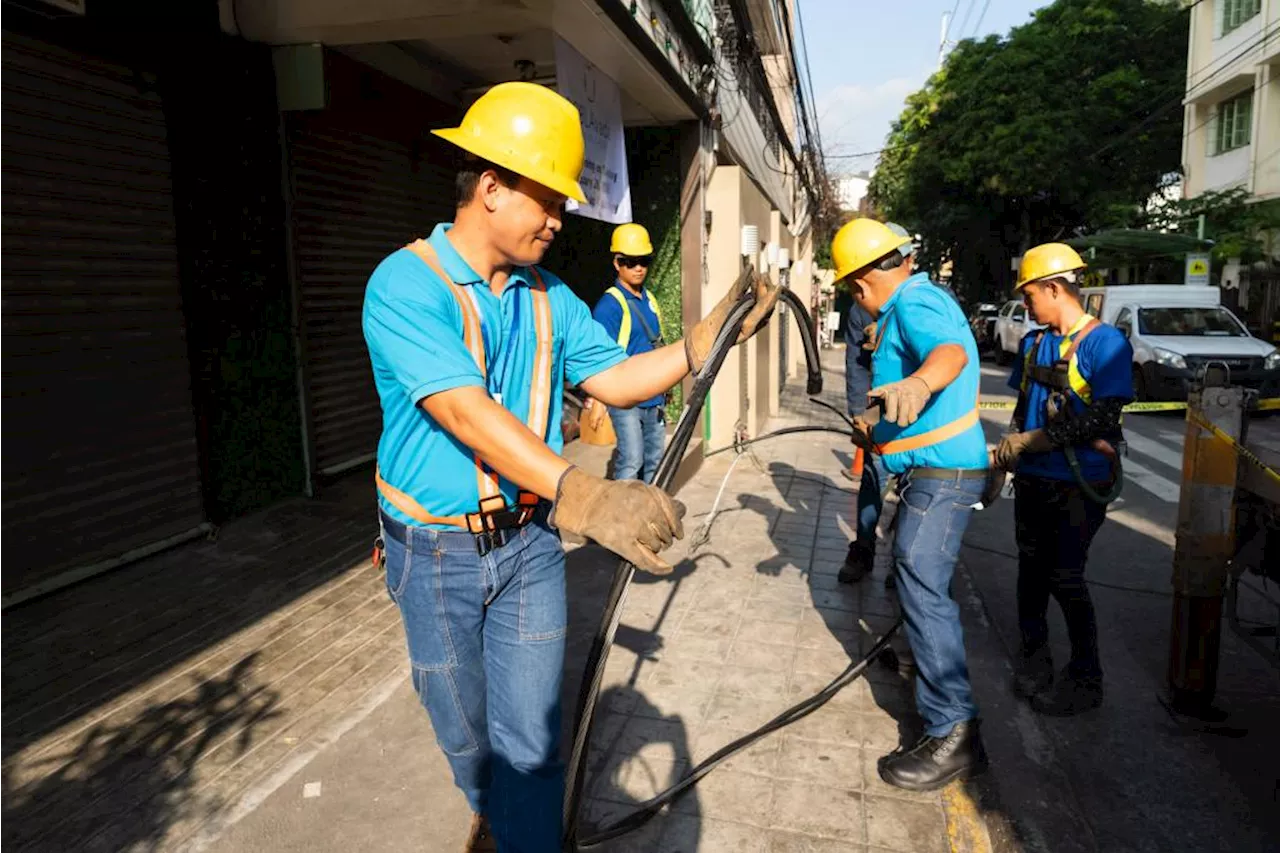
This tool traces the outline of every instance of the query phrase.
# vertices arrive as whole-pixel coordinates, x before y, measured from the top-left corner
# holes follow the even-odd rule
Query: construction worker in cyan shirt
[[[848,279],[857,302],[876,319],[870,402],[883,405],[883,417],[857,439],[871,453],[880,475],[898,475],[900,500],[893,556],[906,632],[917,666],[916,703],[925,724],[925,733],[916,743],[905,743],[878,762],[879,776],[889,784],[908,790],[929,791],[984,771],[987,765],[969,681],[958,606],[948,592],[964,533],[984,487],[988,469],[988,454],[978,415],[979,359],[973,336],[957,303],[924,274],[911,275],[910,242],[878,221],[862,218],[846,224],[835,235],[831,250],[837,280]]]
[[[551,89],[528,83],[505,83],[490,89],[470,107],[459,127],[433,131],[460,149],[454,222],[437,225],[429,237],[391,254],[373,272],[366,291],[363,325],[383,412],[377,479],[387,587],[403,618],[413,681],[458,785],[475,814],[467,849],[525,853],[559,852],[564,774],[560,753],[560,698],[566,627],[564,556],[557,529],[587,537],[652,573],[671,571],[657,554],[683,534],[679,508],[661,489],[635,481],[607,481],[574,467],[560,456],[560,391],[566,379],[611,406],[630,407],[651,399],[702,366],[737,297],[735,288],[679,342],[631,358],[592,318],[587,307],[560,279],[537,265],[561,229],[565,198],[585,199],[578,181],[585,153],[578,109]],[[778,291],[759,277],[739,280],[758,300],[738,339],[749,337],[771,310]]]
[[[1039,712],[1063,717],[1096,708],[1103,701],[1102,672],[1098,651],[1095,613],[1084,575],[1089,546],[1106,516],[1106,497],[1116,484],[1116,454],[1123,439],[1120,424],[1123,405],[1132,400],[1132,347],[1123,332],[1088,315],[1081,306],[1080,277],[1087,264],[1066,244],[1050,243],[1031,248],[1023,258],[1016,287],[1034,321],[1048,327],[1025,335],[1009,383],[1019,394],[1012,431],[993,452],[993,464],[1014,472],[1016,538],[1019,556],[1017,594],[1021,649],[1013,688]],[[1072,658],[1056,679],[1048,641],[1047,607],[1052,596],[1062,609],[1070,641]]]
[[[638,355],[662,347],[664,330],[657,301],[644,285],[652,263],[654,250],[647,230],[639,224],[630,223],[618,226],[613,233],[610,246],[616,275],[615,283],[605,291],[593,310],[594,318],[628,355]],[[664,448],[665,429],[664,410],[665,394],[659,394],[630,409],[609,408],[608,413],[617,438],[614,479],[639,479],[651,483]],[[606,408],[593,400],[589,413],[594,428],[599,428]]]

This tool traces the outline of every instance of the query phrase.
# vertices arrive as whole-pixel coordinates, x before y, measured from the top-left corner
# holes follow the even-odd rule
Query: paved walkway
[[[403,642],[396,614],[367,561],[370,490],[362,478],[339,485],[318,502],[299,501],[224,530],[218,541],[182,549],[8,613],[4,625],[5,847],[12,850],[180,850],[247,851],[450,850],[460,846],[468,815],[405,676]],[[751,454],[712,456],[679,497],[689,505],[688,535],[673,554],[679,569],[666,579],[641,576],[631,589],[617,645],[611,655],[589,774],[587,820],[606,821],[670,783],[687,767],[822,686],[891,623],[894,610],[880,579],[850,589],[834,582],[851,530],[852,484],[838,473],[848,464],[848,445],[819,433],[758,445]],[[819,711],[732,760],[642,831],[602,850],[710,851],[944,851],[979,824],[965,818],[967,792],[908,796],[879,782],[874,760],[894,746],[912,718],[909,686],[897,673],[878,667]],[[571,549],[568,570],[572,622],[564,699],[571,704],[616,559],[596,546]],[[781,424],[836,419],[788,388]],[[719,510],[698,548],[689,548],[719,493]],[[829,377],[828,399],[840,404],[839,377]],[[583,449],[588,464],[603,465],[600,449]]]

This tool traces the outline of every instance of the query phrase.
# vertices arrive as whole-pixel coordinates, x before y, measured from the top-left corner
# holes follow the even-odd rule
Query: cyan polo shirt
[[[412,251],[401,248],[382,261],[368,280],[363,311],[363,328],[383,413],[383,431],[378,449],[378,462],[382,475],[390,484],[412,496],[428,513],[444,516],[475,512],[480,501],[473,452],[436,423],[418,403],[435,393],[468,386],[484,388],[517,418],[526,424],[537,343],[531,288],[533,278],[529,268],[516,268],[498,297],[452,246],[447,236],[452,224],[438,224],[429,238],[444,271],[470,296],[479,309],[489,375],[486,379],[464,344],[462,312],[448,286]],[[562,449],[560,392],[566,377],[573,386],[623,361],[628,356],[592,317],[586,305],[556,275],[537,269],[546,286],[552,317],[551,408],[545,441],[556,453]],[[379,497],[383,511],[407,525],[418,524]],[[510,505],[516,502],[518,487],[502,478],[499,487]]]
[[[879,343],[872,357],[872,373],[876,387],[901,380],[914,373],[937,347],[948,344],[962,346],[968,358],[967,364],[953,382],[932,396],[915,423],[905,427],[883,420],[873,428],[873,438],[878,444],[914,436],[942,427],[974,410],[978,399],[980,374],[979,357],[973,335],[957,302],[943,290],[933,285],[925,273],[917,273],[902,283],[884,304],[878,323]],[[921,449],[888,454],[883,457],[883,465],[889,473],[899,474],[913,467],[984,469],[988,467],[988,455],[981,423],[976,423],[959,435]]]

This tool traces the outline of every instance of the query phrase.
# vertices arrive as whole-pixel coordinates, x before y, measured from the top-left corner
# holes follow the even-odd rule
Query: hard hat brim
[[[537,174],[516,162],[500,149],[491,148],[475,136],[467,134],[462,128],[455,128],[432,129],[431,133],[462,149],[482,159],[507,169],[580,203],[587,203],[586,196],[578,182],[564,178],[548,171],[537,170]]]
[[[1076,267],[1074,267],[1040,275],[1034,278],[1030,278],[1019,281],[1015,284],[1015,292],[1019,291],[1029,284],[1037,283],[1083,270],[1088,268],[1086,264]]]

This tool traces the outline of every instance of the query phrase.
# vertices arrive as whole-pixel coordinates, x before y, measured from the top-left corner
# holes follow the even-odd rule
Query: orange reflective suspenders
[[[500,489],[497,475],[478,456],[473,454],[479,498],[479,511],[462,515],[440,516],[429,513],[411,496],[387,482],[378,470],[374,476],[378,491],[389,504],[421,524],[437,524],[462,528],[474,534],[493,533],[500,527],[522,526],[531,519],[539,501],[538,495],[524,491],[519,492],[516,510],[509,511]],[[536,268],[529,267],[534,282],[530,289],[536,336],[536,349],[531,380],[529,406],[526,424],[533,433],[545,442],[550,416],[552,380],[552,316],[546,285]],[[462,314],[464,343],[483,375],[488,376],[480,314],[471,294],[452,280],[443,269],[434,250],[426,240],[419,239],[406,247],[421,259],[449,288]]]

